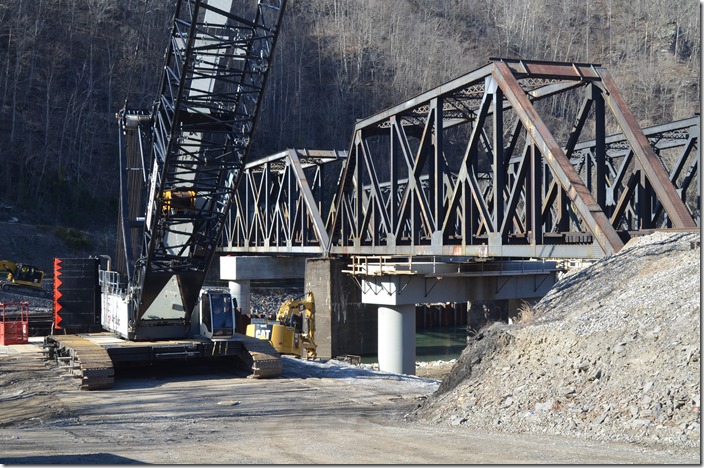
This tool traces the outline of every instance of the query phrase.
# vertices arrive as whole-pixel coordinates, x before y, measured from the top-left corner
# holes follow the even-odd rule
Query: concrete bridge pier
[[[416,345],[415,339],[416,333],[416,318],[415,305],[398,305],[391,307],[381,305],[378,309],[378,361],[380,370],[402,374],[415,375]]]
[[[302,280],[304,276],[305,258],[283,257],[249,256],[238,256],[224,255],[219,257],[220,269],[220,279],[228,282],[230,292],[237,300],[238,305],[242,310],[243,315],[251,313],[251,301],[250,297],[252,281],[268,281],[298,279]],[[272,312],[276,314],[276,310],[263,312]]]
[[[377,306],[373,304],[362,304],[361,299],[362,292],[352,276],[342,272],[348,267],[348,261],[342,259],[310,258],[306,260],[305,273],[305,291],[313,292],[315,299],[316,332],[315,339],[318,346],[318,356],[325,359],[347,354],[361,355],[377,353]]]
[[[236,298],[238,307],[241,309],[242,314],[249,314],[251,310],[250,302],[251,280],[232,280],[228,282],[230,293],[232,296]]]
[[[520,261],[501,261],[466,265],[460,271],[457,264],[436,262],[413,262],[411,272],[409,264],[400,263],[396,264],[386,263],[383,267],[370,265],[361,278],[362,302],[366,304],[376,304],[378,308],[378,358],[380,370],[411,375],[415,375],[416,344],[415,339],[415,305],[448,302],[507,301],[511,299],[539,298],[545,295],[555,282],[558,269],[556,262]]]

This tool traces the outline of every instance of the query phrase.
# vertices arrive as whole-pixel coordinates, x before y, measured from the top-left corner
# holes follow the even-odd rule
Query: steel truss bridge
[[[460,261],[479,258],[596,259],[619,251],[630,237],[655,229],[697,229],[700,217],[699,137],[701,116],[641,129],[607,69],[597,64],[548,62],[492,58],[487,65],[389,109],[356,122],[348,151],[334,151],[290,149],[245,165],[234,205],[224,230],[221,252],[237,255],[262,254],[329,256],[429,257]],[[555,110],[564,102],[580,103],[573,112]],[[560,130],[565,119],[573,125],[569,131]]]

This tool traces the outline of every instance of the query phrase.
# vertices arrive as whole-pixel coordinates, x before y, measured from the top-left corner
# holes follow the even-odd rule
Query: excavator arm
[[[16,270],[16,263],[13,262],[8,260],[0,260],[0,270],[5,271],[11,274],[14,274]]]
[[[315,327],[315,303],[312,291],[301,296],[287,300],[280,307],[277,313],[276,320],[285,326],[293,327],[299,336],[308,358],[313,359],[317,354],[316,350],[317,346],[314,341]]]

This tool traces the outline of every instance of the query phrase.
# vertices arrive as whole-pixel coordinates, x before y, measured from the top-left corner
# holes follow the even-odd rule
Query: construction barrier
[[[28,326],[29,306],[29,302],[8,302],[6,303],[0,303],[0,345],[23,344],[28,343],[29,325]]]

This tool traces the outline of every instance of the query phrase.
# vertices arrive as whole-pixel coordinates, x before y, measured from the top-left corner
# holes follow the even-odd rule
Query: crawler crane
[[[120,224],[118,233],[121,250],[115,261],[115,270],[109,265],[99,271],[101,294],[101,324],[108,332],[80,334],[53,334],[46,338],[47,355],[68,366],[81,381],[82,389],[106,388],[113,384],[115,366],[149,364],[158,361],[237,357],[250,367],[253,377],[274,377],[281,374],[281,358],[269,343],[234,333],[234,310],[229,292],[202,289],[249,153],[251,139],[286,0],[261,0],[251,3],[251,12],[236,11],[247,5],[237,0],[178,0],[176,7],[159,96],[151,112],[128,110],[126,105],[117,115],[120,127]]]

